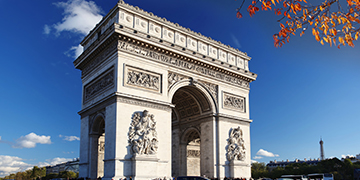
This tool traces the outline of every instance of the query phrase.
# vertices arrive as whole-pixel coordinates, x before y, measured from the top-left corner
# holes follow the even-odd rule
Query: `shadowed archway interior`
[[[182,176],[186,175],[199,176],[205,172],[201,172],[202,168],[201,157],[201,150],[200,146],[201,142],[200,122],[204,115],[204,113],[211,111],[211,106],[208,100],[204,94],[198,89],[194,86],[187,86],[181,88],[177,90],[173,97],[172,102],[175,106],[172,112],[172,175],[176,177],[177,176]]]

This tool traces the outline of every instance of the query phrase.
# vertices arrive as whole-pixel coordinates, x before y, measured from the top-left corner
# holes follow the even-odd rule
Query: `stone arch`
[[[92,122],[92,124],[90,128],[90,152],[89,156],[90,164],[89,175],[91,179],[101,177],[103,177],[104,173],[104,168],[105,146],[105,117],[103,113],[98,113],[93,117]]]
[[[169,97],[171,97],[171,103],[175,105],[172,112],[172,176],[182,176],[186,175],[190,176],[199,176],[207,173],[204,160],[205,156],[201,156],[201,152],[206,150],[201,142],[201,123],[213,120],[213,114],[217,112],[216,99],[202,83],[193,80],[190,78],[188,79],[180,80],[172,85],[169,90]]]
[[[207,102],[211,108],[211,110],[213,113],[217,113],[218,111],[217,100],[215,100],[218,98],[213,96],[209,91],[203,84],[196,81],[191,78],[187,78],[189,79],[184,79],[177,82],[170,86],[168,92],[169,90],[168,95],[171,103],[174,97],[176,92],[178,92],[178,90],[182,88],[186,88],[190,90],[190,92],[197,92],[198,94],[202,94],[206,99]]]

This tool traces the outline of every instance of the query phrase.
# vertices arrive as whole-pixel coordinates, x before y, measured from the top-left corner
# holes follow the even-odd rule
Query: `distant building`
[[[271,170],[277,167],[285,167],[290,164],[299,163],[307,163],[309,165],[315,166],[321,161],[320,158],[316,159],[312,159],[308,160],[306,158],[303,160],[295,159],[294,161],[290,161],[288,160],[284,161],[280,161],[274,160],[276,161],[270,161],[266,166]]]
[[[360,154],[355,155],[357,156],[344,156],[346,157],[341,159],[343,162],[345,159],[349,159],[352,163],[359,162],[360,162]]]
[[[60,173],[62,171],[71,171],[77,173],[79,172],[79,158],[70,161],[63,163],[51,166],[46,166],[46,175],[53,173],[56,174]]]

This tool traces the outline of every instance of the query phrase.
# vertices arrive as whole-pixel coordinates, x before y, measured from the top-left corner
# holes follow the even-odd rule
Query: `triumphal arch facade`
[[[79,176],[93,179],[100,177],[106,180],[117,180],[121,178],[147,179],[193,175],[222,178],[227,177],[241,177],[250,178],[251,174],[249,100],[249,84],[255,80],[257,75],[249,71],[248,62],[250,58],[247,54],[173,23],[141,9],[119,1],[116,5],[81,42],[85,50],[74,62],[75,67],[81,70],[83,87],[81,118],[81,128]]]

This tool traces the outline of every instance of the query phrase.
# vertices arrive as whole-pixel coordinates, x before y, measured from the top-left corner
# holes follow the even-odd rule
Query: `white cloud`
[[[259,156],[272,157],[278,157],[279,155],[278,154],[274,154],[271,152],[269,152],[263,149],[261,149],[255,154]]]
[[[259,162],[255,160],[251,160],[251,163],[257,163]]]
[[[31,167],[32,167],[32,165],[25,163],[21,158],[13,156],[0,155],[0,177],[8,175],[12,173],[17,173],[15,172],[23,171]]]
[[[73,46],[70,48],[71,49],[69,50],[74,52],[74,55],[72,57],[76,59],[76,58],[80,56],[83,51],[83,46],[81,46],[80,44],[77,46]]]
[[[60,138],[64,138],[62,139],[68,141],[80,140],[80,138],[76,136],[67,136],[59,135]]]
[[[41,136],[37,135],[34,133],[29,133],[29,134],[25,136],[21,136],[20,138],[16,140],[16,144],[11,147],[16,148],[34,148],[38,143],[41,144],[51,144],[51,141],[50,136],[46,136],[42,135]]]
[[[43,34],[49,34],[53,29],[56,36],[59,36],[62,32],[66,31],[84,36],[88,34],[103,17],[101,14],[102,12],[101,8],[96,5],[93,1],[79,0],[69,0],[66,2],[59,2],[54,4],[58,7],[64,9],[63,17],[61,21],[50,26],[45,24],[44,27]],[[71,57],[76,58],[83,52],[83,47],[80,45],[74,46],[68,50],[72,53],[65,52],[66,55],[72,54]]]
[[[348,158],[354,158],[356,156],[348,154],[346,155],[341,155],[341,157],[345,159]]]
[[[33,168],[33,166],[43,167],[45,166],[54,165],[70,161],[71,161],[75,160],[71,158],[62,158],[58,157],[51,159],[47,159],[46,162],[40,162],[36,164],[29,164],[24,162],[25,160],[19,157],[13,156],[0,155],[0,177],[3,177],[8,175],[12,173],[20,172]]]
[[[253,159],[260,159],[264,158],[260,156],[257,156],[253,157]]]
[[[67,2],[63,2],[55,3],[56,6],[64,9],[64,16],[61,22],[54,24],[53,27],[56,31],[57,34],[59,34],[63,31],[68,31],[85,35],[92,29],[93,29],[98,22],[102,19],[101,10],[93,1],[79,0],[68,0]]]
[[[43,32],[45,34],[50,34],[51,29],[48,25],[44,25]]]
[[[45,162],[49,165],[54,165],[70,161],[74,160],[71,158],[63,158],[57,157],[52,159],[47,159],[46,161],[48,162]]]

